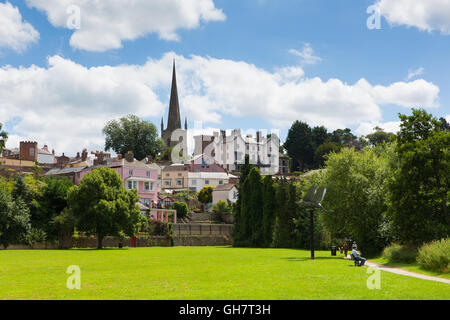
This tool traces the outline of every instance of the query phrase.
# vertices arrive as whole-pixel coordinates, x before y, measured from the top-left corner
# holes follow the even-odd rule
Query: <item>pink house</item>
[[[150,208],[158,202],[158,171],[154,168],[142,162],[138,161],[133,158],[132,160],[123,158],[113,160],[113,162],[107,166],[117,171],[124,182],[124,187],[128,189],[136,189],[141,203]],[[96,168],[94,167],[87,167],[78,174],[75,175],[75,184],[79,184],[82,177]]]

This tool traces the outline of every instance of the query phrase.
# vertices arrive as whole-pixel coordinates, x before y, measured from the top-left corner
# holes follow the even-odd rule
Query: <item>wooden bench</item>
[[[355,267],[356,266],[360,266],[361,260],[356,260],[353,254],[349,254],[351,255],[351,260],[355,261],[354,262]]]

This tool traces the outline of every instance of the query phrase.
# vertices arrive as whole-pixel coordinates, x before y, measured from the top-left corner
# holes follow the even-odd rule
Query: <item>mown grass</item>
[[[368,290],[366,283],[369,276],[366,267],[354,267],[353,262],[337,257],[331,257],[329,252],[316,252],[316,260],[310,261],[308,251],[283,249],[245,249],[225,247],[180,247],[162,248],[155,247],[149,248],[90,250],[50,250],[0,251],[0,299],[182,299],[356,299],[450,299],[450,285],[408,277],[381,271],[381,290]],[[69,265],[78,265],[81,269],[81,290],[70,290],[66,288],[66,281],[68,276],[65,272]]]

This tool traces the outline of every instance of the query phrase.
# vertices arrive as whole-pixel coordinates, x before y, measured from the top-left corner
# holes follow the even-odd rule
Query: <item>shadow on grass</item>
[[[311,257],[284,257],[286,258],[281,258],[279,259],[290,261],[310,261],[312,260]],[[343,260],[342,258],[336,257],[315,257],[314,261],[315,260]]]

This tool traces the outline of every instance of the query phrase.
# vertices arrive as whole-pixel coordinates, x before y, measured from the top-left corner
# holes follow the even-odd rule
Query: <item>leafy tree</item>
[[[387,221],[385,214],[386,210],[386,203],[388,191],[386,182],[390,176],[389,163],[392,159],[393,147],[385,146],[383,150],[366,149],[362,152],[357,152],[353,149],[344,148],[339,154],[331,154],[326,163],[327,169],[320,184],[328,189],[323,202],[323,207],[334,211],[322,213],[325,226],[330,231],[333,238],[342,238],[350,236],[357,241],[360,248],[367,255],[373,255],[379,252],[383,248],[387,241],[382,231]]]
[[[233,246],[243,246],[246,239],[246,236],[243,224],[243,221],[241,213],[241,208],[242,198],[245,192],[242,188],[243,184],[245,181],[249,173],[253,166],[249,162],[249,156],[248,153],[245,157],[245,162],[240,167],[240,173],[239,182],[237,186],[238,190],[238,195],[237,200],[234,206],[234,213],[232,234],[233,236]]]
[[[172,205],[172,209],[176,210],[177,214],[177,218],[182,219],[186,218],[188,214],[189,210],[187,204],[184,202],[174,202]]]
[[[106,137],[105,144],[105,150],[107,151],[111,149],[120,154],[125,154],[129,151],[133,152],[136,159],[141,160],[150,155],[155,158],[164,148],[164,141],[159,137],[158,132],[154,124],[145,121],[134,115],[129,115],[118,120],[113,120],[108,122],[102,131]]]
[[[1,154],[6,144],[6,142],[8,138],[8,134],[4,131],[2,131],[2,127],[3,125],[4,124],[0,123],[0,152]]]
[[[24,201],[20,198],[14,201],[9,192],[9,191],[4,188],[0,188],[0,244],[6,249],[10,244],[23,242],[31,228],[29,210]]]
[[[58,232],[59,240],[59,248],[71,248],[72,246],[71,240],[75,228],[76,222],[75,216],[74,216],[72,211],[67,207],[62,210],[62,212],[51,221],[51,223]]]
[[[57,179],[50,177],[44,179],[45,184],[42,189],[42,191],[39,195],[37,201],[37,210],[32,222],[33,227],[41,229],[46,232],[48,240],[56,240],[59,236],[59,231],[54,224],[51,223],[54,219],[62,213],[64,209],[68,207],[67,196],[68,191],[73,185],[72,181],[68,179]]]
[[[96,234],[98,241],[98,249],[102,248],[102,241],[105,236],[118,236],[122,232],[128,236],[132,237],[138,231],[143,218],[137,205],[138,197],[136,190],[128,190],[124,188],[122,179],[116,171],[110,168],[100,167],[83,177],[79,186],[73,186],[69,189],[68,196],[69,207],[72,211],[77,221],[76,226],[79,231]]]
[[[340,148],[340,147],[337,143],[333,142],[325,142],[316,148],[314,155],[314,161],[317,167],[322,167],[324,164],[326,159],[329,154],[334,152],[335,153],[339,152]]]
[[[197,196],[197,197],[200,202],[204,204],[204,207],[206,207],[206,203],[207,204],[212,202],[212,193],[214,189],[214,187],[210,186],[204,186],[199,192]]]
[[[305,170],[312,161],[313,160],[314,152],[312,136],[312,131],[309,125],[305,122],[295,121],[289,130],[287,138],[283,146],[287,151],[289,156],[293,159],[292,166],[292,171],[301,170]]]
[[[295,186],[293,182],[288,182],[284,179],[281,179],[277,187],[276,194],[276,200],[277,204],[276,211],[276,218],[273,245],[279,248],[290,248],[295,246],[295,227],[294,220],[297,216],[297,206],[296,202],[298,199]]]
[[[277,205],[276,200],[275,194],[276,190],[272,176],[266,176],[263,180],[263,220],[262,224],[263,228],[263,246],[268,247],[272,244],[274,227],[275,223],[275,214]]]
[[[382,144],[383,143],[387,143],[395,139],[395,134],[393,133],[388,133],[386,132],[381,128],[377,126],[374,130],[376,131],[371,134],[369,134],[365,137],[367,138],[369,143],[373,146],[377,146]]]
[[[394,229],[401,241],[418,244],[432,240],[447,237],[450,233],[450,214],[448,210],[450,183],[450,132],[444,128],[443,123],[422,109],[413,109],[412,116],[400,115],[401,122],[401,129],[397,136],[397,143],[396,152],[398,161],[393,164],[394,176],[390,183],[389,213],[393,220]]]
[[[243,195],[241,205],[241,212],[246,238],[249,242],[249,245],[255,247],[262,247],[264,242],[263,235],[263,208],[262,179],[258,168],[252,168],[243,185],[244,194]]]
[[[357,137],[351,133],[351,129],[347,128],[345,129],[338,129],[332,132],[330,138],[331,142],[334,142],[341,146],[346,146],[347,148],[351,142],[357,139]]]

